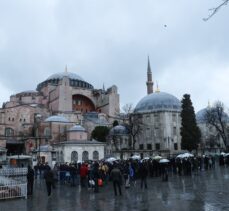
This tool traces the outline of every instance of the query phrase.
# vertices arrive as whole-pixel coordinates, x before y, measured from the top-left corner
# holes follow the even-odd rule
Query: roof
[[[48,152],[53,151],[53,150],[52,146],[48,145],[42,145],[40,146],[34,151],[39,152]]]
[[[156,112],[159,111],[173,111],[180,112],[181,110],[181,104],[179,100],[174,96],[170,94],[163,92],[155,92],[148,95],[141,99],[137,105],[134,110],[134,113]]]
[[[76,144],[83,145],[104,145],[107,143],[97,141],[93,139],[94,140],[80,140],[80,141],[78,140],[66,141],[55,144],[56,145],[78,145]]]
[[[110,130],[110,135],[125,135],[129,134],[129,132],[127,128],[125,126],[121,125],[118,125],[114,127]]]
[[[69,123],[70,121],[66,118],[63,116],[53,115],[55,116],[51,116],[46,119],[45,118],[45,122],[56,122]]]
[[[63,77],[69,77],[67,78],[77,80],[84,81],[84,79],[80,76],[74,73],[68,72],[63,72],[61,73],[57,73],[50,76],[45,80],[58,79],[63,79]]]
[[[196,113],[196,119],[197,123],[201,124],[202,123],[207,123],[206,116],[205,118],[206,112],[210,109],[212,108],[207,107],[203,109],[202,109]],[[227,114],[224,112],[223,113],[223,121],[229,122],[229,118]]]
[[[85,128],[80,125],[75,125],[69,129],[68,132],[73,132],[74,131],[75,132],[79,131],[80,132],[85,132],[86,131]]]

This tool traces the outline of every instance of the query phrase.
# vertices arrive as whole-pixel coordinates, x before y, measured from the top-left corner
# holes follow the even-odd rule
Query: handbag
[[[90,179],[89,182],[90,185],[93,186],[95,185],[95,181],[92,179]]]
[[[103,180],[102,179],[98,179],[98,186],[103,186]]]

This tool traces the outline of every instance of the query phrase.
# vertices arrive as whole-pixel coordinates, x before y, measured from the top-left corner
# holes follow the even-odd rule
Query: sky
[[[77,74],[96,88],[109,87],[116,84],[120,95],[120,107],[128,103],[134,106],[146,95],[146,85],[147,57],[149,56],[154,83],[158,84],[160,91],[169,93],[181,100],[184,94],[190,94],[196,112],[211,103],[219,100],[229,107],[228,87],[229,69],[229,29],[228,25],[229,15],[229,5],[222,8],[209,21],[203,21],[209,14],[209,9],[220,4],[222,0],[178,0],[174,1],[168,0],[46,0],[12,0],[8,1],[0,0],[0,107],[3,102],[9,101],[10,96],[23,91],[36,89],[37,84],[45,80],[54,73],[64,72],[66,64],[69,71]]]

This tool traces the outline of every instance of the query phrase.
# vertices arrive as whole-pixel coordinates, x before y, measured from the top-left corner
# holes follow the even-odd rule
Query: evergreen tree
[[[119,123],[117,120],[114,120],[113,125],[114,128],[116,126],[120,124]]]
[[[105,126],[96,126],[94,130],[93,130],[91,135],[93,139],[98,140],[96,141],[106,142],[106,138],[109,133],[109,128]]]
[[[197,150],[198,146],[198,145],[200,142],[201,134],[200,130],[197,125],[195,115],[194,109],[190,98],[190,95],[186,94],[184,94],[182,101],[181,100],[182,104],[181,118],[182,122],[181,131],[181,148],[188,151]]]

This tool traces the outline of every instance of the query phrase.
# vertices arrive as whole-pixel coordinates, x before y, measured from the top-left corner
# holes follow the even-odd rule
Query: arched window
[[[44,136],[51,136],[51,132],[49,127],[46,127],[44,130]]]
[[[89,159],[89,155],[88,151],[84,151],[82,154],[82,161],[87,161]]]
[[[76,163],[77,163],[78,159],[78,153],[76,151],[72,151],[71,156],[71,162]]]
[[[5,128],[5,136],[13,136],[14,134],[14,130],[11,128]]]
[[[93,154],[93,160],[99,160],[99,152],[98,151],[94,151]]]

